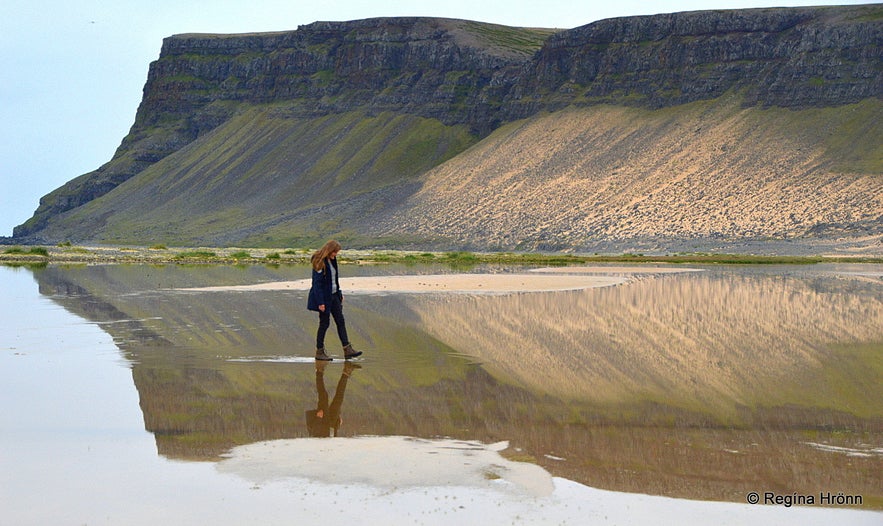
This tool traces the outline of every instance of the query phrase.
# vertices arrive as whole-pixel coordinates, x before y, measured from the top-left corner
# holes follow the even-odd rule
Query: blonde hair
[[[341,250],[341,244],[335,240],[329,240],[324,246],[311,255],[311,264],[314,270],[319,271],[323,271],[325,268],[325,261],[331,253],[336,252]]]

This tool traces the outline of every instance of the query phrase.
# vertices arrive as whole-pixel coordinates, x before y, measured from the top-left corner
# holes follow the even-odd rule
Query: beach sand
[[[527,292],[542,292],[575,290],[615,285],[625,283],[627,278],[611,276],[571,276],[516,274],[441,274],[439,275],[413,275],[357,277],[340,278],[340,288],[347,293],[365,294],[390,293],[406,294],[427,293],[474,293],[493,294]],[[272,282],[251,285],[207,287],[180,289],[192,292],[246,292],[292,290],[310,290],[311,280],[303,279],[294,281]]]
[[[698,269],[662,267],[600,267],[571,267],[534,269],[528,272],[491,274],[485,273],[471,273],[420,275],[400,275],[339,278],[341,289],[348,293],[399,293],[403,294],[432,293],[504,294],[511,293],[566,291],[611,286],[626,283],[630,276],[699,271]],[[310,290],[311,279],[233,286],[221,286],[178,289],[194,292],[227,292],[236,291],[245,292],[291,290]]]

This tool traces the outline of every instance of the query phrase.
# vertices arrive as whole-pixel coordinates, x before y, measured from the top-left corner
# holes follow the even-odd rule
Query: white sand
[[[844,508],[703,502],[599,490],[553,476],[537,465],[506,460],[499,453],[506,443],[489,445],[448,439],[430,440],[401,437],[359,437],[347,438],[278,440],[237,447],[215,468],[222,473],[236,475],[251,482],[253,490],[292,495],[272,511],[282,516],[297,517],[301,522],[331,525],[358,524],[395,525],[399,524],[478,525],[496,524],[639,525],[820,525],[840,524],[875,525],[883,524],[883,513]]]
[[[617,285],[627,282],[629,275],[651,275],[702,271],[694,268],[638,266],[597,266],[593,267],[554,267],[533,269],[526,273],[508,274],[467,273],[426,275],[401,275],[339,278],[341,287],[346,293],[363,293],[367,294],[388,293],[444,293],[503,294],[525,292],[543,292],[576,290]],[[221,286],[175,289],[192,292],[211,292],[238,291],[242,292],[292,290],[310,290],[311,279],[233,286]]]
[[[612,274],[616,275],[623,274],[669,274],[691,272],[703,272],[705,269],[701,269],[682,267],[631,266],[570,266],[566,267],[549,267],[533,269],[529,272],[541,273],[564,274],[604,274],[608,275]]]
[[[438,275],[413,275],[356,277],[340,278],[341,289],[346,293],[467,293],[492,294],[526,292],[540,292],[574,290],[610,286],[625,283],[627,278],[616,276],[518,274],[442,274]],[[243,292],[289,290],[309,290],[312,281],[308,279],[294,281],[272,282],[258,284],[237,286],[225,286],[177,289],[195,292],[239,291]]]

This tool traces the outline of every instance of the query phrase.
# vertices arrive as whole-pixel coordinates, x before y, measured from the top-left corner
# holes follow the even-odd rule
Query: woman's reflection
[[[344,364],[343,371],[337,385],[334,397],[329,406],[329,396],[324,384],[324,372],[329,362],[316,361],[316,386],[318,398],[317,409],[305,411],[306,421],[310,436],[315,437],[328,437],[337,436],[338,430],[342,422],[341,409],[347,382],[353,371],[362,367],[349,361]]]

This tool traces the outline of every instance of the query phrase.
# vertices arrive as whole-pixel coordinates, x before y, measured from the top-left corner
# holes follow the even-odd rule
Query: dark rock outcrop
[[[515,114],[525,115],[540,108],[553,109],[568,104],[586,105],[606,103],[664,107],[717,97],[729,90],[743,90],[746,104],[799,108],[851,104],[869,97],[883,97],[883,71],[880,67],[880,45],[883,40],[882,6],[848,8],[760,9],[751,10],[690,12],[605,20],[551,36],[512,89],[514,106],[519,98],[527,108]]]
[[[216,35],[178,35],[164,40],[160,59],[150,67],[144,98],[136,120],[146,126],[183,115],[193,116],[191,130],[197,135],[226,113],[210,104],[231,101],[261,104],[283,101],[304,101],[299,111],[308,116],[321,115],[367,107],[377,113],[388,110],[410,113],[450,123],[466,123],[487,131],[491,108],[483,101],[496,90],[501,96],[508,86],[494,79],[525,63],[552,31],[526,30],[455,20],[416,18],[364,19],[352,22],[317,22],[284,33],[222,36]],[[523,41],[504,48],[495,39],[504,41],[509,34]]]

